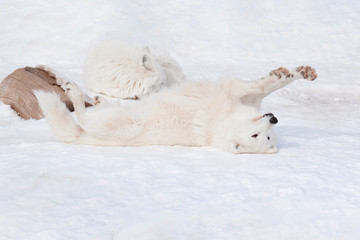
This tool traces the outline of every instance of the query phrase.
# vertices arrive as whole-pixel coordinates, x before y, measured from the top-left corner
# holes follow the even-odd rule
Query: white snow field
[[[120,147],[79,146],[60,143],[51,133],[44,120],[22,120],[6,105],[0,102],[0,240],[17,240],[174,240],[293,239],[331,239],[338,240],[359,239],[360,231],[360,1],[333,0],[323,1],[281,1],[221,0],[196,1],[83,0],[72,1],[50,0],[2,0],[0,10],[0,80],[19,67],[47,64],[83,86],[81,76],[84,56],[90,44],[107,39],[115,39],[167,50],[176,58],[190,80],[215,80],[226,75],[250,80],[262,77],[271,70],[282,66],[290,68],[305,64],[316,68],[319,76],[314,82],[299,81],[269,96],[263,106],[263,113],[272,112],[280,119],[276,129],[279,138],[279,153],[270,155],[236,155],[209,148],[194,148],[174,146]]]

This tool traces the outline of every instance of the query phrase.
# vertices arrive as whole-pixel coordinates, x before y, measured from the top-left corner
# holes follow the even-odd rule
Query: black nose
[[[277,118],[273,116],[274,117],[271,117],[269,121],[270,121],[271,124],[275,124],[279,122],[278,121]]]
[[[264,117],[270,117],[269,121],[271,124],[275,124],[279,122],[278,121],[276,117],[275,118],[274,114],[270,113],[267,113],[262,116]]]
[[[275,115],[271,113],[267,113],[262,116],[264,117],[268,116],[271,117]]]

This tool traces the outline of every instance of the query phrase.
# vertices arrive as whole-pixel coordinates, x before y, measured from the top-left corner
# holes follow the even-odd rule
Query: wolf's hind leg
[[[79,121],[80,125],[84,124],[85,120],[85,116],[86,110],[84,103],[85,95],[82,91],[79,86],[72,82],[68,82],[62,85],[62,86],[65,91],[65,92],[73,103],[75,111],[76,116],[78,121]]]

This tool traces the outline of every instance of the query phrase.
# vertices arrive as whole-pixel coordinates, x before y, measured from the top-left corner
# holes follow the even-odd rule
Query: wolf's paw
[[[73,97],[81,94],[83,92],[80,89],[75,83],[71,82],[67,82],[61,85],[61,86],[65,92],[68,96],[73,96]]]
[[[97,106],[102,104],[106,102],[107,101],[103,98],[99,96],[95,96],[93,99],[93,102],[94,106]]]
[[[301,74],[304,79],[311,81],[315,80],[317,77],[316,71],[315,69],[310,67],[310,66],[301,66],[297,68],[296,71]]]
[[[273,70],[269,73],[270,76],[274,76],[274,75],[278,77],[280,79],[282,77],[287,77],[285,78],[293,77],[293,73],[292,75],[289,70],[285,68],[281,67],[280,68]]]

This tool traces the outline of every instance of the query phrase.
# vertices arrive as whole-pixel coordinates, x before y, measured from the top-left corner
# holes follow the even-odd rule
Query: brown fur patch
[[[316,79],[317,77],[317,75],[315,69],[314,69],[309,66],[303,67],[305,66],[301,66],[297,68],[297,72],[298,72],[302,75],[304,79],[307,79],[312,81]]]
[[[281,67],[279,68],[274,70],[270,72],[270,76],[276,75],[279,79],[283,76],[290,77],[290,73],[289,70],[283,67]]]

